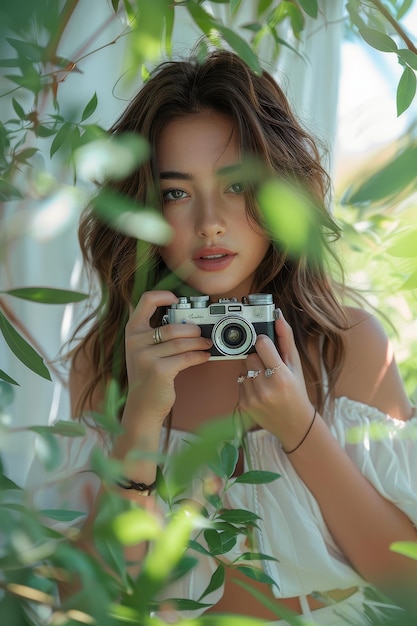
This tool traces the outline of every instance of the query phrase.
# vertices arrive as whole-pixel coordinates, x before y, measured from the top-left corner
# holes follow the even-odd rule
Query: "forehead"
[[[232,119],[226,115],[212,111],[205,111],[175,119],[168,123],[162,131],[157,146],[157,158],[160,170],[178,168],[182,164],[195,167],[202,166],[216,168],[236,162],[240,155],[239,143]]]

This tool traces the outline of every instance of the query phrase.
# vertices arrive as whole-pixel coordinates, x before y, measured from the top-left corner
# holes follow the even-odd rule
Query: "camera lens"
[[[234,348],[238,347],[244,343],[246,335],[241,327],[235,324],[230,324],[223,329],[222,334],[222,339],[224,344],[229,347]]]
[[[252,324],[246,319],[237,316],[233,317],[226,317],[219,320],[213,329],[212,334],[213,343],[219,352],[227,356],[238,356],[246,354],[256,341],[256,333]]]

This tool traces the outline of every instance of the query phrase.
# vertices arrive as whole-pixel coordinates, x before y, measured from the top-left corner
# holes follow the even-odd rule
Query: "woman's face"
[[[253,285],[254,276],[269,247],[269,240],[258,225],[254,224],[247,214],[239,144],[230,118],[213,111],[206,111],[174,120],[163,129],[157,148],[157,154],[165,218],[173,229],[174,235],[171,243],[160,250],[160,254],[167,267],[193,288],[201,293],[216,297],[236,297],[240,299],[249,293]]]

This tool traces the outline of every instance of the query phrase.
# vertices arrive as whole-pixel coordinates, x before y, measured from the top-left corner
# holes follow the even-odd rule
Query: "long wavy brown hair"
[[[307,348],[308,341],[322,341],[322,359],[328,375],[330,396],[342,366],[345,352],[343,337],[348,323],[341,304],[344,293],[341,267],[334,253],[332,244],[339,236],[339,229],[326,207],[328,201],[329,179],[321,164],[317,144],[295,117],[283,91],[266,71],[257,76],[236,54],[226,51],[214,51],[203,61],[193,59],[165,62],[157,68],[109,132],[113,135],[129,132],[138,133],[148,141],[152,151],[151,158],[122,181],[107,183],[107,187],[138,202],[163,209],[158,182],[158,165],[155,151],[161,132],[172,120],[209,109],[230,116],[239,139],[242,154],[262,164],[264,177],[277,176],[300,188],[308,195],[315,218],[314,251],[309,245],[300,255],[291,254],[278,236],[270,232],[271,246],[256,273],[254,288],[260,292],[271,293],[293,329],[308,386],[314,386],[319,409],[323,408],[325,396],[321,373],[308,357]],[[103,296],[98,309],[83,322],[76,332],[88,324],[89,331],[71,355],[74,359],[84,349],[92,365],[77,412],[81,415],[96,388],[107,383],[110,378],[116,379],[122,392],[126,392],[127,381],[124,350],[124,329],[130,307],[135,305],[144,289],[157,289],[167,271],[157,248],[118,232],[99,218],[92,206],[83,213],[79,229],[79,240],[85,263],[99,279]],[[247,192],[247,211],[254,220],[265,227],[256,202],[256,185],[249,185]],[[337,280],[333,277],[336,266],[338,274]]]

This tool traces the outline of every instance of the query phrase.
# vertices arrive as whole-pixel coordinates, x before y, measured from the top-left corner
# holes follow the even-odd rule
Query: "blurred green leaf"
[[[408,258],[412,258],[417,257],[417,230],[412,230],[411,232],[407,232],[401,236],[397,238],[394,244],[387,249],[387,253],[393,256],[397,257]]]
[[[412,290],[417,289],[417,269],[416,271],[412,273],[404,283],[402,286],[402,289],[407,290]]]
[[[86,516],[86,512],[75,511],[71,510],[55,509],[43,509],[39,511],[40,515],[57,521],[66,522],[72,521],[82,516]]]
[[[30,430],[36,433],[38,437],[36,448],[36,455],[43,463],[46,469],[51,472],[57,469],[60,465],[62,461],[61,449],[55,436],[50,431],[48,427],[31,427]]]
[[[2,371],[0,369],[0,378],[3,378],[0,381],[0,414],[5,409],[12,404],[14,397],[14,392],[12,384],[18,384],[9,377],[8,376],[9,380],[7,382],[1,375]]]
[[[225,40],[237,53],[254,72],[259,75],[263,72],[257,56],[247,42],[239,36],[236,32],[221,24],[215,25]]]
[[[43,359],[17,331],[13,327],[2,312],[0,310],[0,329],[8,346],[18,359],[27,367],[35,373],[47,380],[52,380],[49,372],[44,363]]]
[[[390,549],[393,551],[406,556],[412,559],[417,560],[417,542],[401,541],[403,542],[395,542],[390,545]]]
[[[315,19],[318,15],[318,4],[317,0],[298,0],[303,10],[311,17]]]
[[[397,52],[398,47],[395,41],[387,34],[371,28],[360,28],[359,32],[363,39],[372,47],[380,51],[387,52]]]
[[[2,291],[0,293],[4,293],[21,299],[46,304],[64,304],[81,301],[89,297],[89,295],[82,293],[66,290],[43,287],[27,287],[25,288],[13,289]]]
[[[156,516],[145,510],[138,507],[131,510],[120,513],[114,520],[112,526],[117,539],[125,545],[134,545],[143,541],[148,541],[157,539],[163,532],[160,522]]]
[[[292,255],[297,256],[314,247],[315,243],[314,230],[315,224],[311,205],[307,198],[293,186],[282,180],[271,180],[262,185],[258,194],[259,203],[265,224],[273,239],[279,242],[286,247]]]
[[[92,199],[92,204],[97,215],[115,229],[129,236],[145,241],[161,245],[165,245],[170,241],[173,231],[161,214],[154,209],[141,205],[134,201],[120,194],[108,190],[104,190]]]
[[[416,164],[417,160],[417,145],[412,145],[396,155],[393,159],[358,186],[348,191],[342,199],[343,204],[359,205],[374,202],[387,198],[403,191],[412,183],[417,184]]]
[[[396,101],[397,105],[397,116],[400,116],[410,105],[413,100],[416,93],[417,80],[414,71],[408,67],[406,67],[403,72],[398,84],[397,89]]]

